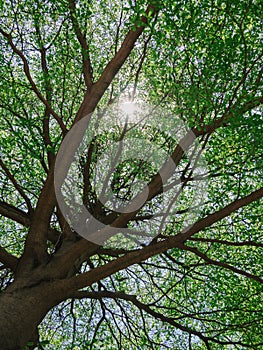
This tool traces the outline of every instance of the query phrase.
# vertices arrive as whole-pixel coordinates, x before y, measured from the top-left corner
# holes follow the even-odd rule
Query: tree
[[[262,343],[262,307],[259,302],[262,289],[261,267],[262,231],[262,102],[262,3],[258,1],[153,1],[147,4],[142,1],[30,1],[19,2],[14,0],[1,3],[1,121],[1,193],[0,212],[2,216],[0,257],[1,267],[0,324],[0,347],[5,350],[44,347],[44,340],[50,341],[51,348],[133,349],[138,348],[202,349],[259,348]],[[170,136],[155,130],[140,130],[170,155],[176,166],[169,179],[171,188],[176,185],[175,175],[180,178],[180,197],[168,223],[159,234],[145,244],[140,241],[130,247],[95,243],[82,237],[63,216],[55,194],[54,179],[55,162],[60,145],[77,123],[93,112],[100,116],[107,106],[116,106],[123,96],[130,101],[142,101],[164,108],[182,120],[198,141],[199,147],[192,141],[184,147]],[[149,194],[145,205],[127,214],[107,209],[96,195],[91,181],[98,158],[109,146],[109,141],[122,139],[121,131],[116,129],[94,137],[84,158],[79,160],[79,174],[83,188],[83,203],[107,228],[129,229],[132,238],[136,228],[145,228],[154,215],[165,191],[160,174],[146,164],[135,159],[121,162],[116,168],[110,187],[118,199],[131,200],[131,188],[136,178],[147,181]],[[194,182],[204,183],[209,180],[205,199],[199,206],[194,222],[185,230],[182,225],[191,211]],[[198,159],[200,151],[206,160],[207,171],[196,174],[189,158]],[[54,335],[52,329],[60,326]]]

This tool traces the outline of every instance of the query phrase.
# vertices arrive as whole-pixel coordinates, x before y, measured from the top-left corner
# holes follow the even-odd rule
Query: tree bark
[[[24,287],[25,281],[22,281],[22,287],[21,285],[21,281],[17,283],[15,281],[0,297],[0,350],[19,350],[24,349],[29,342],[36,342],[37,327],[50,309],[63,300],[63,297],[58,288],[54,288],[55,282],[43,282],[34,286],[28,287]]]

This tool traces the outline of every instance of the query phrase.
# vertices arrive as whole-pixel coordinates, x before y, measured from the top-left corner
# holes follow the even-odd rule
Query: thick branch
[[[21,210],[17,208],[12,205],[6,203],[2,201],[0,201],[0,215],[4,215],[3,216],[15,221],[20,224],[27,227],[30,225],[30,217],[28,214]]]
[[[5,217],[15,221],[20,224],[26,227],[29,227],[31,223],[31,217],[26,213],[20,209],[17,208],[12,205],[6,203],[2,201],[0,201],[0,215],[2,215]],[[60,232],[56,230],[49,227],[48,229],[48,233],[47,238],[48,240],[55,244],[57,242],[60,235]]]
[[[0,245],[0,261],[5,267],[9,268],[13,271],[15,271],[18,262],[18,258],[15,257],[9,253],[2,247]]]
[[[33,261],[45,261],[47,257],[47,253],[46,249],[51,215],[52,215],[56,202],[54,187],[54,170],[52,165],[49,174],[42,190],[34,213],[32,217],[31,222],[30,229],[26,240],[24,252],[21,263],[25,260],[31,259]]]
[[[262,198],[263,196],[263,188],[261,188],[257,190],[246,196],[231,203],[220,210],[212,214],[210,214],[205,218],[196,223],[187,230],[184,231],[176,236],[177,237],[183,240],[183,242],[184,242],[196,233],[212,225],[222,219],[228,216],[233,212],[253,202]]]
[[[196,233],[210,226],[228,216],[236,210],[253,202],[263,197],[263,188],[260,188],[249,195],[233,202],[222,209],[214,213],[209,215],[192,226],[188,229],[174,236],[135,251],[129,253],[107,264],[77,276],[73,277],[67,281],[64,281],[69,288],[78,289],[87,286],[129,266],[143,261],[155,255],[176,247],[180,248],[181,245],[188,239]],[[79,253],[83,250],[87,249],[90,243],[82,240],[76,244]]]

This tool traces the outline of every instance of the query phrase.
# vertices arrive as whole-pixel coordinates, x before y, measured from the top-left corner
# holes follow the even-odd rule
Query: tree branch
[[[200,251],[196,248],[192,247],[182,244],[181,244],[177,247],[183,250],[189,251],[200,257],[210,265],[213,265],[221,267],[229,270],[237,274],[245,276],[258,282],[263,283],[263,279],[250,273],[235,267],[224,262],[215,260],[210,258],[205,254]]]
[[[241,106],[239,106],[239,102],[235,104],[223,114],[221,118],[214,120],[212,124],[206,125],[204,125],[199,128],[193,128],[192,131],[195,135],[197,137],[202,136],[202,135],[211,133],[221,126],[228,125],[228,124],[234,116],[238,115],[242,115],[251,110],[263,104],[263,96],[258,96],[248,101]]]
[[[228,122],[231,117],[236,114],[240,113],[242,114],[258,106],[263,103],[263,96],[261,97],[257,97],[252,100],[245,103],[240,107],[234,106],[231,110],[226,112],[220,119],[216,120],[213,124],[204,126],[200,129],[195,129],[189,130],[185,136],[179,142],[171,156],[174,163],[172,167],[171,167],[170,163],[164,164],[157,175],[153,177],[147,188],[148,194],[147,202],[148,201],[153,198],[157,195],[162,191],[163,181],[170,178],[174,171],[174,170],[178,165],[184,154],[185,150],[189,148],[195,140],[195,137],[208,134],[209,135],[215,130],[223,125]],[[111,226],[116,227],[125,227],[129,221],[133,219],[136,215],[136,211],[133,211],[134,203],[139,200],[140,201],[141,196],[145,196],[146,188],[145,191],[137,195],[129,204],[127,208],[127,212],[120,215],[111,223]],[[102,232],[101,235],[102,238]]]
[[[143,65],[144,62],[146,57],[147,51],[147,47],[149,42],[150,42],[152,35],[152,33],[151,32],[149,36],[147,39],[144,44],[143,50],[140,61],[138,67],[137,71],[136,71],[134,84],[133,86],[133,90],[131,96],[131,101],[134,101],[138,84],[140,72],[141,72]]]
[[[21,267],[24,261],[32,260],[31,262],[35,261],[44,262],[47,260],[47,243],[48,235],[50,224],[50,219],[56,204],[56,200],[54,188],[54,165],[53,163],[51,168],[50,168],[48,176],[40,194],[38,202],[34,213],[31,220],[30,229],[27,236],[25,244],[24,252],[21,261]]]
[[[251,241],[235,242],[225,240],[215,239],[206,238],[198,237],[192,238],[192,237],[188,240],[194,241],[208,243],[217,243],[225,245],[240,247],[245,246],[250,246],[259,247],[263,248],[263,243],[259,243]]]
[[[74,293],[69,297],[80,299],[87,298],[94,299],[98,299],[100,300],[104,298],[119,299],[125,300],[130,302],[135,305],[139,309],[144,311],[148,314],[160,320],[165,323],[167,323],[187,333],[195,335],[205,342],[208,346],[208,338],[202,335],[202,333],[188,327],[184,326],[177,322],[176,322],[174,318],[168,317],[152,309],[146,304],[139,301],[135,295],[132,295],[121,292],[104,291],[92,292],[79,291]]]
[[[34,18],[35,28],[39,44],[39,49],[41,57],[41,66],[44,79],[45,91],[45,97],[49,105],[51,105],[52,97],[53,92],[52,89],[49,73],[48,64],[47,65],[46,49],[43,42],[39,26],[38,18]],[[42,123],[43,127],[43,135],[44,145],[46,146],[47,150],[48,159],[49,167],[50,167],[55,158],[53,152],[52,153],[48,147],[48,146],[53,147],[50,136],[50,129],[49,125],[50,121],[50,111],[46,106]]]
[[[137,40],[142,33],[145,27],[149,21],[149,15],[152,19],[157,12],[157,8],[153,5],[149,5],[146,11],[146,16],[142,16],[140,21],[140,25],[135,28],[134,30],[130,30],[126,36],[119,50],[112,59],[107,65],[101,75],[98,81],[92,87],[91,91],[87,90],[82,103],[76,116],[74,123],[75,123],[93,111],[97,105],[106,90],[126,60],[133,48]]]
[[[2,201],[0,201],[0,215],[4,215],[3,216],[15,221],[20,224],[27,227],[28,226],[30,225],[30,217],[28,214],[21,210],[17,208],[12,205],[6,203]]]
[[[15,271],[17,264],[19,259],[7,252],[4,248],[0,246],[0,261],[5,267],[9,268],[13,271]]]
[[[231,203],[222,209],[202,219],[189,228],[183,231],[175,236],[167,238],[163,240],[145,247],[141,249],[130,252],[104,265],[77,276],[75,276],[65,281],[65,285],[74,290],[88,286],[95,282],[107,277],[114,273],[134,264],[141,262],[157,254],[159,254],[173,248],[180,248],[184,242],[196,233],[205,229],[215,223],[228,216],[233,212],[244,206],[245,206],[263,197],[263,187],[247,196]],[[91,243],[83,239],[75,244],[75,253],[81,254],[87,250]]]
[[[31,218],[28,214],[12,205],[6,203],[2,201],[0,201],[0,215],[2,215],[7,218],[13,220],[22,225],[26,227],[29,227],[31,223]],[[57,242],[60,235],[60,232],[52,228],[49,228],[48,231],[47,239],[53,243],[54,244]]]
[[[229,339],[230,340],[220,340],[213,336],[205,336],[200,332],[193,329],[180,324],[173,318],[165,315],[152,309],[149,305],[142,302],[137,299],[136,295],[127,294],[123,292],[116,292],[104,290],[104,291],[89,292],[87,291],[79,291],[74,293],[69,296],[77,299],[85,299],[83,298],[92,299],[96,299],[101,300],[105,298],[108,298],[116,300],[119,299],[124,300],[130,302],[134,305],[140,310],[142,310],[153,317],[171,325],[179,329],[184,332],[194,335],[200,338],[205,344],[208,350],[210,348],[209,341],[217,344],[224,345],[240,345],[249,348],[254,349],[254,346],[257,346],[257,344],[253,345],[247,344],[243,342]]]
[[[92,68],[90,60],[89,50],[88,45],[86,39],[81,30],[77,19],[75,1],[73,0],[69,0],[70,13],[74,31],[81,46],[83,65],[83,70],[84,78],[87,89],[89,91],[93,84]]]
[[[175,236],[179,238],[183,243],[192,236],[196,233],[211,225],[228,216],[233,212],[237,210],[242,207],[262,198],[263,196],[263,187],[259,189],[246,196],[231,203],[220,210],[212,214],[207,215],[206,217],[193,225],[188,229]]]
[[[39,99],[44,104],[55,119],[58,123],[64,135],[67,131],[66,127],[63,122],[59,115],[54,111],[48,102],[43,96],[37,87],[34,81],[31,76],[29,66],[26,58],[22,51],[17,48],[14,43],[11,35],[0,28],[0,32],[3,36],[7,38],[7,40],[13,51],[15,53],[20,57],[23,63],[24,69],[25,74],[33,90]]]
[[[29,198],[28,197],[17,182],[15,178],[11,173],[7,167],[4,163],[0,157],[0,165],[9,179],[11,181],[15,188],[21,196],[24,199],[28,209],[29,213],[32,213],[33,211],[31,203]]]

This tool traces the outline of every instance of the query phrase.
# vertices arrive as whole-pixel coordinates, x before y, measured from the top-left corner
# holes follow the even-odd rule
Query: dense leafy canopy
[[[0,212],[2,216],[0,238],[1,286],[3,295],[14,281],[29,278],[22,271],[34,271],[58,260],[57,274],[52,270],[49,280],[63,282],[68,292],[58,299],[39,326],[40,346],[46,349],[259,349],[263,344],[262,277],[262,198],[263,192],[262,162],[263,142],[262,20],[263,4],[257,0],[154,1],[147,6],[144,1],[93,0],[23,1],[10,0],[1,2],[0,52],[1,166],[0,178],[1,186]],[[187,158],[182,153],[177,171],[183,183],[183,197],[177,208],[178,212],[164,231],[151,244],[134,247],[90,246],[76,232],[72,232],[56,204],[52,180],[55,158],[62,140],[75,123],[94,110],[100,115],[106,108],[117,105],[120,101],[143,101],[168,111],[186,123],[196,135],[206,161],[206,172],[195,179]],[[135,159],[118,164],[111,188],[118,198],[131,200],[130,188],[136,179],[150,182],[156,171],[147,164]],[[203,182],[207,193],[193,225],[182,240],[181,223],[186,218],[193,181]],[[106,151],[110,141],[121,136],[122,130],[109,131],[93,142],[88,176],[95,173],[97,159]],[[148,205],[122,226],[135,227],[155,213],[159,199],[156,187]],[[145,131],[150,141],[160,145],[170,155],[177,150],[175,140],[153,129]],[[100,206],[94,188],[83,189],[83,202],[105,221],[109,212]],[[88,157],[79,162],[81,179],[87,185],[85,168]],[[123,217],[117,213],[109,224]]]

